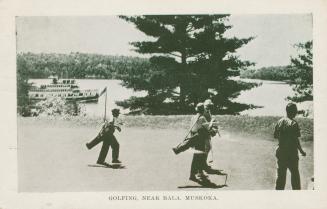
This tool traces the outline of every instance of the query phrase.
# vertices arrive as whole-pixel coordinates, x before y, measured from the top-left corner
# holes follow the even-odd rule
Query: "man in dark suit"
[[[97,136],[90,142],[85,144],[88,149],[92,149],[95,146],[101,142],[103,141],[102,146],[97,162],[97,164],[108,166],[109,166],[109,164],[105,162],[106,157],[108,153],[110,145],[112,148],[112,163],[120,163],[122,162],[118,160],[119,156],[119,146],[120,146],[114,134],[116,128],[120,133],[121,129],[119,125],[122,125],[117,122],[120,113],[119,109],[113,109],[112,112],[113,117],[111,121],[109,122],[107,121],[106,120],[102,126],[101,130]]]

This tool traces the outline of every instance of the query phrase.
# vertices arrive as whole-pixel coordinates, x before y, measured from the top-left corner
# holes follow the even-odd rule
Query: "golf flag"
[[[101,92],[99,96],[99,97],[103,95],[107,90],[107,87],[105,87]]]

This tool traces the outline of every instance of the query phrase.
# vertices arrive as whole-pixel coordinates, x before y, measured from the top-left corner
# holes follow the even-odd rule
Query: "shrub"
[[[58,97],[51,97],[36,103],[35,107],[38,114],[38,115],[43,116],[75,116],[80,114],[84,112],[82,108],[80,106],[76,101],[66,101],[65,99]]]

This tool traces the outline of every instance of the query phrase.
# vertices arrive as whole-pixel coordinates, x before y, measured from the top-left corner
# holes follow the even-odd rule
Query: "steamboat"
[[[45,100],[48,98],[55,97],[59,97],[63,98],[67,100],[72,100],[84,102],[96,102],[98,101],[99,93],[97,89],[89,89],[81,90],[77,84],[75,79],[61,79],[53,78],[52,83],[48,84],[42,84],[39,86],[34,86],[30,89],[28,94],[30,99],[33,100]]]

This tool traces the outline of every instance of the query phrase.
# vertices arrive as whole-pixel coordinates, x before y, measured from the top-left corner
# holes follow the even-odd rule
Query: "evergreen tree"
[[[297,70],[294,70],[291,76],[292,86],[293,84],[293,89],[295,92],[295,96],[287,98],[295,102],[312,101],[313,99],[313,66],[312,57],[313,59],[312,48],[313,43],[312,41],[308,41],[308,42],[295,45],[299,53],[297,57],[295,57],[291,58],[291,62],[293,67]]]
[[[131,43],[137,52],[144,54],[152,54],[150,61],[154,68],[149,68],[146,73],[141,72],[137,79],[122,78],[127,86],[138,86],[140,89],[148,91],[148,95],[142,98],[133,98],[117,104],[134,109],[141,108],[146,109],[147,113],[154,114],[183,114],[192,112],[197,102],[202,101],[207,98],[212,98],[215,105],[217,107],[216,112],[231,113],[236,113],[252,106],[251,105],[241,104],[231,102],[232,99],[237,97],[240,91],[252,88],[255,84],[238,81],[229,78],[233,76],[239,75],[240,69],[245,69],[254,64],[247,61],[242,61],[234,55],[237,49],[248,43],[252,38],[239,39],[235,37],[229,38],[223,35],[231,26],[226,24],[229,15],[147,15],[145,16],[131,16],[133,17],[120,16],[125,20],[134,24],[141,31],[147,35],[153,37],[154,41],[144,41]],[[139,72],[131,72],[133,78]]]

